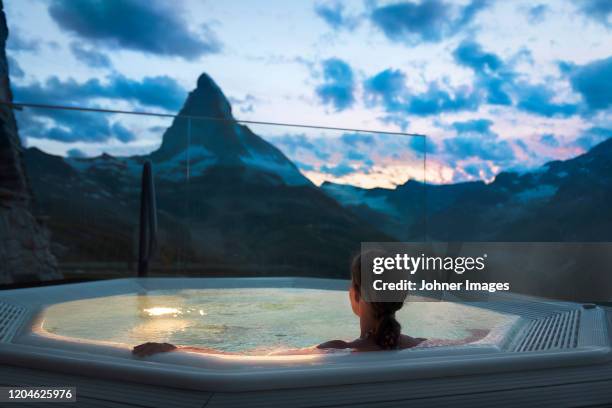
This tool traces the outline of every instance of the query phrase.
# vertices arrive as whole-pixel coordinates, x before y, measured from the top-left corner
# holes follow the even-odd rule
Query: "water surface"
[[[149,341],[213,348],[217,350],[253,354],[263,354],[278,349],[310,346],[332,339],[351,340],[359,336],[358,319],[352,313],[346,291],[288,288],[242,288],[238,289],[195,289],[150,291],[142,295],[133,294],[86,299],[56,304],[47,309],[44,316],[43,328],[53,334],[87,340],[98,340],[133,345]],[[405,334],[421,337],[444,339],[460,339],[469,337],[474,330],[486,330],[511,321],[510,316],[472,306],[445,302],[409,302],[396,314]]]

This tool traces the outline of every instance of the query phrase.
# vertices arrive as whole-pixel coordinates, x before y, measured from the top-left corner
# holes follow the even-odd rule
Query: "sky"
[[[314,182],[332,181],[368,187],[392,187],[413,178],[438,183],[493,179],[500,171],[530,171],[550,161],[575,157],[612,135],[612,0],[551,1],[445,0],[384,1],[371,0],[321,1],[233,0],[229,1],[93,0],[4,0],[10,34],[7,49],[14,101],[171,113],[176,113],[203,71],[215,80],[232,104],[235,117],[239,119],[425,134],[426,140],[408,136],[300,129],[284,126],[252,126],[255,132],[281,149]],[[17,114],[23,143],[57,155],[79,156],[144,154],[157,148],[170,119],[66,112],[26,111]]]

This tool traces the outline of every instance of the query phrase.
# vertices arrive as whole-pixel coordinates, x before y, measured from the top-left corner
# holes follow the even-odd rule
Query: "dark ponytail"
[[[371,304],[375,311],[377,319],[379,320],[375,331],[373,334],[373,339],[378,346],[386,350],[399,348],[401,332],[401,326],[395,317],[395,311],[399,310],[402,307],[403,303],[399,302],[373,302]],[[380,304],[385,306],[381,308]]]
[[[378,323],[376,329],[371,335],[375,343],[382,349],[387,350],[400,348],[401,326],[395,317],[395,313],[402,308],[404,302],[368,302],[372,308]],[[359,254],[354,258],[351,266],[352,284],[359,294],[361,290],[361,255]]]

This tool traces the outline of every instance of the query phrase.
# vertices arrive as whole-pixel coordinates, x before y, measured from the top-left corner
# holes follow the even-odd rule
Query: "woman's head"
[[[351,286],[349,292],[352,310],[358,316],[368,313],[376,320],[376,327],[372,335],[376,344],[383,349],[394,349],[399,347],[401,331],[401,326],[395,317],[395,313],[402,308],[404,302],[367,302],[362,298],[361,287],[361,255],[357,255],[353,260],[351,267]]]

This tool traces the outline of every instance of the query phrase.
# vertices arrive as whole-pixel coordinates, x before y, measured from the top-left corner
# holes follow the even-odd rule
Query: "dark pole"
[[[157,244],[157,227],[156,198],[152,170],[152,166],[150,161],[146,161],[143,166],[140,203],[139,245],[138,270],[138,277],[147,277],[149,270],[149,262],[153,255]]]

